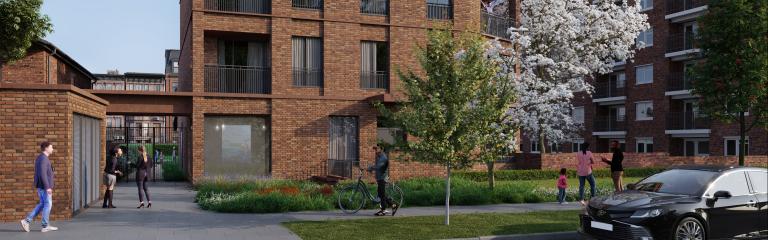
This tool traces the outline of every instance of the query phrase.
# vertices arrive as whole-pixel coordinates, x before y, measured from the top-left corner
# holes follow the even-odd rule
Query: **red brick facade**
[[[69,219],[72,215],[72,178],[73,158],[72,145],[73,113],[81,114],[101,120],[101,139],[105,139],[105,115],[107,102],[76,88],[66,85],[32,85],[0,84],[0,135],[0,164],[6,167],[0,169],[0,221],[17,221],[23,218],[39,200],[35,188],[33,187],[34,161],[40,153],[39,144],[44,141],[52,142],[55,150],[50,157],[54,170],[55,185],[53,199],[52,220]],[[106,151],[103,141],[99,145],[102,153]],[[99,168],[103,170],[103,153]]]

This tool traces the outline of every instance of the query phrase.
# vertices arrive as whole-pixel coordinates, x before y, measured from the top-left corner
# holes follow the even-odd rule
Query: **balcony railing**
[[[453,8],[451,4],[443,4],[431,3],[427,3],[427,15],[428,19],[452,19],[453,15]]]
[[[671,14],[688,10],[706,5],[706,0],[667,0],[667,14]]]
[[[262,14],[271,14],[271,0],[205,0],[204,5],[206,10],[222,11],[231,12],[253,13]]]
[[[626,96],[626,82],[610,81],[604,81],[595,83],[594,88],[595,86],[595,92],[592,99],[605,98]]]
[[[323,4],[322,0],[292,0],[292,7],[299,8],[314,9],[318,9],[318,10],[323,8],[322,5]]]
[[[703,129],[710,129],[710,118],[702,113],[696,112],[669,112],[667,115],[667,130],[680,130]]]
[[[380,15],[388,15],[388,0],[361,0],[360,6],[361,8],[361,13],[367,14]]]
[[[361,88],[366,89],[388,89],[388,71],[377,71],[375,72],[361,72]]]
[[[668,37],[667,52],[668,53],[676,52],[681,51],[693,49],[697,47],[695,43],[695,35],[692,33],[681,33],[677,34],[673,34]]]
[[[489,13],[483,12],[481,16],[481,23],[483,27],[483,33],[502,38],[509,39],[508,29],[514,26],[514,21],[512,18],[495,15]]]
[[[205,82],[204,87],[206,92],[233,93],[269,94],[271,90],[271,73],[269,67],[244,66],[222,65],[206,65],[204,72],[204,78]]]
[[[626,121],[625,116],[596,116],[596,120],[594,122],[594,132],[601,132],[622,131],[626,131]],[[618,121],[617,118],[625,119],[623,121]]]
[[[292,75],[293,82],[294,86],[322,87],[323,83],[323,69],[293,68]]]
[[[685,72],[673,72],[668,74],[667,79],[668,86],[667,87],[667,91],[675,91],[688,90],[692,89],[692,77],[690,76],[686,76]]]

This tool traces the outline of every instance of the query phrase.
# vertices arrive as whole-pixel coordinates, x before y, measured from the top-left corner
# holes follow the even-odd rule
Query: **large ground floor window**
[[[271,157],[270,152],[270,132],[269,119],[265,117],[235,116],[206,116],[204,122],[204,166],[206,176],[225,176],[229,177],[246,176],[266,176],[270,174]]]

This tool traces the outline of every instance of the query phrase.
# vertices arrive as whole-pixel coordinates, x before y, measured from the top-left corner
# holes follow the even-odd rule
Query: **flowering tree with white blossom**
[[[523,0],[521,7],[521,22],[519,28],[511,28],[509,32],[512,44],[504,47],[498,40],[494,41],[491,55],[498,57],[497,61],[515,63],[518,67],[506,67],[499,73],[516,83],[517,99],[508,113],[516,126],[530,138],[540,142],[540,149],[543,153],[545,139],[553,143],[559,143],[571,137],[580,127],[571,117],[572,106],[571,102],[576,92],[586,91],[591,94],[594,89],[585,79],[612,72],[613,62],[631,59],[634,55],[636,45],[635,40],[639,33],[649,28],[646,15],[639,12],[639,3],[631,5],[625,0]]]

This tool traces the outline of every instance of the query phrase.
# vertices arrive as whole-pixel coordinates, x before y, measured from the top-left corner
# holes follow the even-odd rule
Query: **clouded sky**
[[[141,72],[164,73],[164,55],[165,49],[179,49],[179,0],[45,0],[41,11],[50,17],[54,27],[54,32],[48,35],[45,39],[51,42],[93,73],[104,73],[109,69],[118,69],[121,73],[128,72]]]

